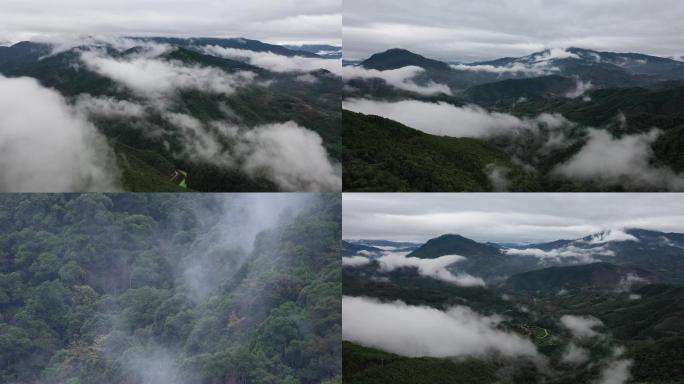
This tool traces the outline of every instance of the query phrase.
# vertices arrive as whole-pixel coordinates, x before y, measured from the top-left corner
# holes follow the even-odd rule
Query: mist
[[[569,330],[573,337],[580,339],[599,337],[601,334],[593,328],[595,328],[603,326],[603,321],[592,316],[584,316],[586,317],[571,315],[563,315],[560,319],[562,325]]]
[[[360,79],[371,79],[375,78],[384,80],[389,85],[399,89],[416,93],[422,95],[434,95],[441,94],[452,95],[451,89],[446,85],[429,81],[425,84],[419,84],[414,81],[414,78],[425,72],[424,68],[416,66],[408,66],[396,69],[383,71],[372,69],[368,69],[358,66],[344,66],[342,73],[343,79],[347,80],[359,78]]]
[[[28,78],[6,78],[0,75],[0,165],[2,169],[0,176],[0,190],[7,192],[52,192],[75,191],[115,191],[119,189],[117,182],[118,170],[113,153],[106,141],[83,115],[72,109],[61,95],[40,85],[36,80]]]
[[[678,174],[666,167],[653,164],[654,154],[651,146],[661,134],[661,130],[655,129],[642,133],[615,137],[608,131],[591,128],[588,131],[587,143],[575,155],[566,162],[557,166],[552,173],[557,176],[581,182],[592,182],[605,186],[623,185],[630,188],[656,190],[678,191],[684,189],[684,176]]]
[[[506,113],[490,112],[476,105],[467,105],[459,107],[443,102],[434,103],[411,100],[392,102],[377,101],[365,99],[348,99],[343,102],[343,108],[360,113],[385,117],[399,122],[410,127],[432,135],[459,137],[484,138],[498,136],[512,136],[524,131],[536,133],[542,127],[553,131],[572,124],[560,115],[552,114],[543,114],[531,119],[522,119]]]
[[[467,259],[459,255],[446,255],[431,259],[423,259],[415,257],[409,257],[407,253],[398,253],[388,252],[384,255],[376,259],[379,265],[379,272],[391,272],[397,269],[406,268],[415,268],[419,275],[465,287],[485,286],[485,282],[481,278],[472,276],[464,272],[453,273],[446,268],[463,261]]]
[[[344,296],[342,301],[343,339],[367,346],[409,357],[429,357],[446,358],[485,357],[498,354],[507,357],[525,357],[534,359],[540,357],[533,343],[518,335],[500,330],[497,325],[501,322],[500,316],[483,316],[464,306],[452,307],[444,311],[424,306],[411,306],[399,301],[384,303],[370,298]]]
[[[168,136],[180,139],[172,154],[176,159],[215,165],[223,169],[237,169],[253,178],[265,178],[284,191],[338,191],[342,188],[341,165],[330,157],[319,134],[292,121],[284,121],[254,126],[241,125],[239,117],[227,110],[223,119],[201,120],[177,110],[180,92],[195,91],[229,97],[243,87],[267,87],[268,83],[250,71],[226,72],[219,68],[189,65],[177,60],[167,59],[166,55],[176,49],[170,45],[119,38],[90,38],[82,41],[64,41],[56,45],[55,52],[76,48],[84,67],[114,81],[122,87],[133,92],[139,100],[130,101],[107,97],[96,97],[86,94],[79,95],[73,102],[74,108],[86,116],[93,118],[121,118],[142,119],[160,115],[170,126],[161,126],[147,119],[141,124],[136,125],[146,137],[159,141]],[[321,59],[328,64],[337,61]],[[280,56],[284,60],[292,59]]]
[[[341,60],[333,59],[303,57],[299,56],[284,56],[269,52],[259,52],[210,45],[202,47],[205,54],[231,59],[242,60],[246,60],[249,64],[275,72],[309,72],[321,69],[324,69],[339,76],[342,72],[342,65]]]

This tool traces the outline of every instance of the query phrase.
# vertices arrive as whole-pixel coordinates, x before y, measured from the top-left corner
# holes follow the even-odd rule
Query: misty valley
[[[0,382],[15,384],[116,384],[341,383],[340,244],[341,203],[339,194],[251,194],[7,194],[0,196]]]
[[[684,61],[636,53],[619,53],[578,48],[553,48],[523,56],[468,63],[433,60],[404,49],[392,49],[373,55],[362,61],[345,61],[343,69],[343,157],[344,191],[548,191],[684,191],[682,152],[684,118]]]
[[[206,192],[299,191],[339,191],[341,187],[341,112],[340,47],[327,45],[277,45],[241,38],[87,37],[83,38],[60,38],[21,42],[0,48],[0,141],[3,145],[0,191],[37,192],[102,192],[125,191],[141,192],[202,191]]]
[[[604,384],[623,383],[684,384],[684,234],[633,228],[606,230],[580,238],[539,243],[508,243],[478,242],[456,234],[445,234],[420,244],[380,240],[343,240],[343,381],[349,383],[544,383],[553,384],[589,383]]]

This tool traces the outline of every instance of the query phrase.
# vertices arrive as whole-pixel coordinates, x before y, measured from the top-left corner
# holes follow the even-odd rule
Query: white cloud
[[[400,268],[416,268],[418,272],[421,276],[428,277],[466,287],[479,286],[485,286],[484,282],[481,278],[475,277],[461,271],[455,275],[446,268],[453,264],[466,260],[465,257],[457,255],[446,255],[432,259],[425,259],[414,257],[407,257],[407,253],[389,253],[375,260],[379,263],[379,270],[383,272],[390,272]]]
[[[136,55],[124,58],[113,58],[100,50],[93,49],[81,52],[81,60],[89,69],[118,82],[142,96],[150,98],[163,98],[172,96],[176,90],[194,90],[217,94],[232,95],[238,87],[253,84],[256,76],[253,72],[243,71],[230,74],[220,69],[210,67],[190,66],[176,60],[165,60],[159,57],[157,51],[150,55]]]
[[[302,127],[293,122],[263,125],[242,133],[239,137],[235,152],[242,161],[242,169],[251,174],[258,175],[265,174],[282,188],[286,190],[297,191],[339,191],[342,187],[341,170],[340,165],[331,161],[320,137],[317,133]]]
[[[590,355],[588,350],[575,344],[576,343],[571,342],[565,349],[561,357],[561,361],[568,364],[578,365],[589,361]]]
[[[651,161],[654,155],[651,146],[660,135],[660,130],[654,129],[646,133],[627,135],[617,138],[606,130],[588,129],[588,140],[581,150],[566,162],[556,167],[553,172],[557,176],[582,182],[590,181],[609,186],[622,185],[627,187],[669,190],[684,190],[684,177],[663,166],[652,165]]]
[[[624,229],[609,229],[596,234],[592,236],[588,242],[590,244],[603,244],[611,242],[621,242],[630,241],[639,242],[639,239],[632,235],[625,232]]]
[[[131,117],[140,118],[145,115],[145,106],[125,100],[119,100],[112,97],[94,97],[88,94],[80,94],[75,100],[74,105],[75,109],[86,115],[91,115],[97,117],[106,117],[110,118],[117,117]]]
[[[601,334],[593,329],[597,327],[603,326],[602,321],[592,316],[588,316],[584,317],[571,315],[563,315],[560,320],[563,326],[567,328],[575,338],[591,338],[599,336]]]
[[[596,256],[615,256],[614,252],[604,247],[582,248],[572,245],[548,250],[544,250],[537,248],[514,249],[512,248],[504,249],[504,253],[508,255],[513,255],[532,256],[544,261],[559,262],[564,261],[561,259],[576,259],[575,262],[586,263],[594,262]]]
[[[628,273],[622,277],[617,286],[615,290],[617,292],[629,292],[634,286],[639,285],[643,285],[649,282],[648,280],[637,275],[632,273]]]
[[[387,84],[396,88],[424,95],[444,94],[448,95],[452,95],[451,89],[446,85],[429,81],[425,84],[418,84],[413,79],[425,71],[424,68],[416,66],[408,66],[391,70],[386,70],[382,71],[373,69],[368,69],[358,66],[345,66],[342,70],[342,74],[343,78],[348,80],[357,78],[364,79],[378,78],[384,80]]]
[[[633,363],[632,360],[626,359],[620,359],[610,362],[602,371],[599,380],[594,384],[624,384],[628,382],[631,377],[630,369]]]
[[[371,261],[369,258],[361,256],[353,256],[349,257],[342,257],[342,264],[343,266],[352,267],[357,267],[369,264]]]
[[[203,51],[210,55],[232,59],[245,60],[252,65],[276,72],[308,72],[320,69],[325,69],[339,76],[342,72],[342,67],[341,60],[336,59],[314,58],[295,56],[290,57],[268,52],[258,52],[210,45],[203,47]]]
[[[343,339],[405,356],[414,357],[428,356],[437,358],[475,356],[483,357],[494,352],[509,357],[522,356],[532,358],[539,357],[534,344],[518,335],[500,330],[497,327],[501,320],[499,316],[482,316],[465,306],[455,306],[444,311],[422,306],[409,306],[402,302],[383,303],[368,298],[344,296],[342,302],[342,325]]]
[[[117,183],[118,173],[112,153],[105,140],[83,116],[75,112],[58,93],[43,87],[35,79],[23,78],[8,79],[0,75],[0,169],[0,190],[10,192],[63,192],[86,191],[113,191],[118,189]]]
[[[495,192],[504,192],[508,190],[510,186],[510,181],[507,176],[510,171],[510,169],[506,167],[499,166],[494,163],[486,165],[485,172]]]
[[[537,76],[546,75],[559,72],[559,68],[553,65],[555,60],[570,58],[579,58],[579,56],[565,49],[557,48],[543,51],[542,53],[523,57],[518,60],[504,66],[484,65],[471,65],[463,64],[451,65],[452,68],[456,70],[476,72],[487,72],[499,74],[504,74],[508,73],[515,74],[523,74],[533,76]],[[581,87],[578,81],[578,88]],[[583,82],[581,85],[586,86]]]
[[[183,114],[167,112],[164,117],[177,127],[183,130],[184,135],[183,146],[183,155],[192,159],[198,159],[227,168],[238,168],[249,175],[256,177],[264,177],[272,181],[285,191],[341,191],[341,172],[340,165],[329,158],[320,136],[315,132],[300,126],[294,122],[266,124],[249,128],[237,126],[218,121],[205,124],[193,117]]]
[[[410,127],[430,134],[457,137],[474,137],[478,138],[494,136],[510,136],[525,131],[537,133],[541,127],[551,132],[573,124],[560,115],[544,113],[534,118],[520,118],[506,113],[490,112],[476,105],[467,105],[458,107],[445,102],[434,103],[412,100],[406,100],[395,102],[389,102],[364,99],[348,99],[343,102],[343,108],[356,112],[381,116],[397,121]]]
[[[564,96],[570,98],[575,98],[579,97],[583,95],[594,88],[594,86],[591,81],[585,82],[579,79],[575,79],[576,83],[575,88],[570,91]],[[585,97],[589,97],[589,101],[592,99],[588,96]],[[588,100],[583,100],[586,101]]]

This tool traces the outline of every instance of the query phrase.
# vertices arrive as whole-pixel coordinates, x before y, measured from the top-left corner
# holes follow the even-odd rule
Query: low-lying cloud
[[[540,357],[533,343],[516,334],[499,330],[498,326],[502,319],[498,316],[483,316],[464,306],[456,306],[443,311],[423,306],[411,306],[399,301],[384,303],[369,298],[344,296],[342,302],[342,327],[343,339],[409,357],[484,357],[490,354],[498,354],[508,357],[521,357],[535,358]]]
[[[601,336],[602,335],[593,328],[595,328],[603,326],[603,321],[592,316],[584,316],[586,317],[571,315],[563,315],[560,320],[562,325],[567,328],[574,337],[579,339],[590,338]]]
[[[603,246],[588,248],[578,247],[574,245],[567,246],[546,250],[535,248],[516,249],[512,248],[504,249],[504,253],[508,255],[525,256],[537,257],[541,261],[559,263],[567,259],[571,259],[577,263],[590,263],[596,261],[595,257],[600,256],[615,256],[615,252]]]
[[[587,141],[580,151],[567,161],[554,169],[552,173],[557,176],[582,182],[594,182],[601,185],[610,186],[622,185],[627,187],[654,190],[671,190],[675,191],[684,189],[684,178],[681,174],[677,174],[669,168],[652,164],[654,154],[651,146],[662,133],[657,129],[652,129],[650,132],[614,137],[609,131],[591,128],[588,130]]]
[[[567,345],[561,356],[561,362],[574,365],[579,365],[589,361],[590,355],[588,350],[575,344],[572,342]]]
[[[342,65],[341,60],[310,57],[294,56],[286,56],[280,55],[270,52],[260,52],[231,48],[227,48],[214,45],[211,45],[202,47],[203,52],[207,54],[220,57],[245,61],[252,65],[272,71],[277,72],[308,72],[323,69],[327,70],[337,75],[342,75]]]
[[[540,76],[560,72],[559,68],[553,65],[555,59],[579,58],[579,56],[564,49],[554,48],[538,54],[527,56],[503,66],[498,66],[487,64],[459,64],[451,65],[451,68],[460,71],[495,73],[501,75],[506,74],[535,76]]]
[[[112,151],[108,146],[105,140],[87,120],[84,116],[73,110],[59,93],[43,87],[35,79],[23,78],[6,78],[0,75],[0,169],[0,190],[10,192],[64,192],[87,191],[118,191],[117,181],[118,171]]]
[[[452,265],[467,259],[459,255],[446,255],[432,259],[425,259],[414,257],[408,257],[406,253],[389,253],[377,259],[380,272],[390,272],[402,268],[415,268],[421,276],[428,277],[466,287],[481,286],[485,286],[485,282],[481,278],[475,277],[464,272],[453,273],[446,268]]]
[[[239,87],[255,83],[256,74],[249,71],[240,71],[233,73],[228,73],[218,68],[189,65],[177,60],[168,60],[160,57],[165,51],[154,50],[122,57],[113,57],[98,49],[92,49],[81,52],[81,59],[87,68],[101,75],[120,83],[140,96],[151,98],[170,97],[177,90],[196,90],[215,94],[232,95]]]
[[[447,85],[428,81],[424,84],[419,84],[414,81],[416,77],[424,72],[424,68],[416,66],[408,66],[396,69],[383,71],[372,69],[368,69],[358,66],[344,66],[342,72],[343,78],[347,80],[356,78],[363,79],[369,79],[376,78],[384,80],[387,84],[396,88],[424,95],[430,95],[441,94],[452,95],[451,89]]]
[[[342,257],[342,265],[348,267],[357,267],[367,265],[371,262],[371,259],[363,256],[352,256],[350,257]]]
[[[389,102],[364,99],[348,99],[343,102],[343,108],[356,112],[385,117],[399,122],[413,128],[430,134],[457,137],[470,137],[479,138],[514,135],[524,130],[536,132],[541,127],[551,130],[556,130],[571,123],[561,115],[545,113],[530,119],[517,117],[506,113],[490,112],[476,105],[455,106],[445,102],[434,103],[411,100],[406,100],[395,102]]]

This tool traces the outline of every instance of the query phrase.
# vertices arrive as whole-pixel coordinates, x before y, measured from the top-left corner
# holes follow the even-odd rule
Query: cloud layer
[[[414,357],[428,356],[441,358],[474,356],[483,357],[492,353],[510,357],[522,356],[532,358],[539,357],[534,344],[520,336],[497,329],[502,318],[496,316],[482,316],[465,306],[457,306],[444,311],[428,307],[407,305],[400,301],[384,303],[368,298],[343,296],[342,315],[343,339],[405,356]]]
[[[203,51],[207,54],[231,59],[244,60],[252,65],[276,72],[308,72],[320,69],[324,69],[338,75],[342,74],[342,67],[341,60],[302,57],[298,56],[289,57],[275,54],[270,52],[260,52],[215,46],[204,46]]]
[[[653,165],[654,152],[651,146],[659,136],[661,132],[655,128],[646,133],[615,137],[610,133],[604,130],[594,129],[588,129],[588,138],[586,143],[579,152],[566,162],[556,167],[553,173],[559,176],[581,182],[592,182],[608,186],[623,185],[635,188],[642,188],[650,190],[668,190],[679,191],[684,189],[684,176],[675,173],[669,168]]]
[[[458,107],[445,102],[434,103],[412,100],[406,100],[395,102],[378,101],[366,99],[348,99],[343,102],[343,108],[356,112],[384,117],[397,121],[410,127],[430,134],[457,137],[468,137],[481,138],[495,136],[511,136],[523,131],[537,132],[540,127],[552,130],[556,130],[571,123],[560,115],[552,114],[542,114],[532,119],[522,119],[506,113],[490,112],[476,105],[467,105]]]
[[[358,193],[343,195],[343,237],[349,239],[378,239],[422,242],[446,233],[456,233],[480,241],[537,243],[562,239],[576,239],[611,228],[639,228],[678,232],[684,231],[684,202],[677,194],[617,193],[496,194],[486,193],[455,194],[439,193],[426,194],[414,193],[394,194],[390,193]]]
[[[426,71],[422,68],[417,66],[408,66],[396,69],[383,71],[372,69],[368,69],[358,66],[345,66],[342,72],[343,79],[370,79],[375,78],[384,80],[389,85],[399,89],[424,95],[432,95],[441,94],[452,95],[451,89],[446,85],[429,81],[425,84],[419,84],[414,81],[415,77]]]
[[[465,62],[472,62],[504,57],[519,57],[548,48],[577,46],[591,49],[627,52],[640,52],[666,56],[682,56],[684,52],[678,37],[684,35],[684,26],[679,22],[684,11],[684,4],[676,0],[663,0],[656,5],[626,0],[608,0],[599,2],[567,0],[549,1],[525,0],[485,0],[476,2],[464,0],[435,0],[417,5],[407,0],[378,0],[370,2],[363,0],[349,0],[344,2],[344,57],[361,59],[390,48],[405,48],[432,58]]]
[[[274,2],[270,0],[253,0],[248,2],[199,0],[100,0],[96,1],[64,0],[58,3],[41,0],[7,0],[0,3],[0,13],[5,17],[0,32],[0,40],[15,41],[40,36],[52,36],[70,34],[90,35],[145,36],[175,36],[248,37],[276,43],[341,43],[342,2],[338,0],[291,0]]]
[[[79,191],[114,191],[119,189],[116,183],[118,172],[112,152],[105,141],[83,115],[76,113],[58,93],[43,87],[35,79],[23,78],[8,79],[0,75],[0,169],[0,190],[8,192],[56,192]]]

